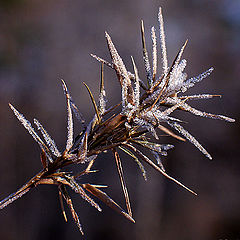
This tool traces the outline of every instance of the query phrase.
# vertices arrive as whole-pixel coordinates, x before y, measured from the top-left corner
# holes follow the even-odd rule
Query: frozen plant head
[[[234,122],[234,119],[221,115],[209,113],[194,108],[188,103],[192,100],[209,99],[220,95],[204,94],[184,95],[187,90],[210,75],[214,68],[210,68],[196,77],[188,78],[184,71],[187,61],[181,57],[188,41],[186,41],[176,56],[172,64],[168,65],[167,53],[162,12],[160,7],[158,16],[160,48],[162,63],[162,71],[159,75],[157,68],[157,51],[158,47],[157,40],[157,32],[154,27],[151,28],[152,48],[152,60],[150,60],[146,45],[144,25],[142,20],[141,25],[142,49],[146,75],[146,81],[138,75],[138,69],[132,56],[132,72],[127,69],[115,46],[109,34],[105,33],[111,58],[111,63],[92,54],[94,58],[101,62],[101,76],[99,96],[98,101],[95,100],[88,86],[84,83],[96,113],[88,125],[79,111],[70,94],[64,81],[62,83],[67,105],[67,137],[66,146],[63,151],[59,151],[54,141],[38,120],[34,119],[34,123],[41,134],[42,139],[37,133],[29,121],[10,104],[11,108],[16,116],[40,147],[41,153],[42,170],[18,190],[0,202],[1,209],[27,193],[31,189],[41,184],[50,184],[58,186],[60,203],[65,221],[67,217],[64,208],[64,200],[69,208],[73,218],[82,234],[83,232],[78,216],[75,210],[67,188],[71,189],[78,194],[91,205],[101,212],[101,207],[87,194],[93,195],[129,220],[135,222],[133,218],[129,196],[119,153],[121,151],[129,155],[137,164],[146,180],[147,176],[143,163],[148,164],[163,175],[192,193],[197,194],[178,181],[167,174],[163,164],[161,158],[167,155],[167,151],[174,147],[170,144],[162,144],[158,131],[182,141],[188,140],[208,158],[213,159],[207,151],[188,131],[183,128],[183,121],[173,116],[176,110],[187,111],[198,116]],[[83,183],[84,175],[95,173],[92,167],[99,154],[106,151],[111,151],[116,163],[125,199],[127,211],[123,210],[117,203],[101,190],[104,186],[95,184]],[[121,89],[122,101],[115,106],[107,106],[103,72],[104,64],[115,70]],[[82,172],[72,173],[64,171],[64,167],[80,163],[83,167]],[[82,126],[82,131],[74,137],[73,114]],[[153,160],[139,149],[145,148],[151,155]],[[151,140],[151,134],[156,140]]]

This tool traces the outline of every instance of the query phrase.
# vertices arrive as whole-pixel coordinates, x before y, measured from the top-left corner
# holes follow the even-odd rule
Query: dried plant
[[[162,59],[162,74],[157,78],[157,41],[155,27],[151,28],[152,48],[152,66],[151,66],[145,40],[144,25],[142,20],[141,29],[143,52],[143,58],[146,72],[147,84],[139,78],[138,70],[132,57],[133,73],[127,70],[125,65],[114,45],[108,33],[106,33],[107,43],[112,61],[109,62],[92,54],[101,64],[101,77],[99,98],[97,103],[88,86],[84,83],[88,91],[95,110],[95,114],[91,122],[87,125],[70,95],[65,83],[62,79],[63,89],[66,97],[68,118],[66,148],[60,153],[54,141],[43,127],[38,120],[34,119],[34,123],[44,139],[41,139],[28,120],[9,103],[11,108],[18,119],[28,131],[41,148],[41,160],[43,169],[18,190],[0,202],[1,209],[22,196],[31,189],[41,184],[52,184],[58,187],[61,206],[64,217],[67,222],[63,199],[70,209],[73,218],[82,234],[82,228],[77,214],[74,209],[72,201],[67,190],[68,186],[99,211],[102,211],[99,206],[86,192],[90,193],[134,223],[126,182],[125,182],[119,151],[127,153],[138,165],[142,172],[144,178],[147,179],[143,161],[168,178],[192,193],[197,194],[178,181],[167,174],[161,160],[162,156],[166,156],[168,150],[173,148],[173,145],[155,142],[148,136],[149,132],[155,139],[159,140],[157,130],[182,141],[188,140],[208,158],[213,159],[207,151],[182,125],[183,121],[172,116],[175,110],[187,111],[198,116],[234,122],[234,119],[220,115],[203,112],[190,106],[189,101],[194,100],[209,99],[220,95],[203,94],[193,95],[183,95],[187,90],[208,76],[214,70],[211,68],[196,77],[188,78],[184,70],[186,66],[186,59],[181,59],[187,40],[176,56],[171,66],[168,64],[162,13],[160,7],[158,18],[159,22],[160,44]],[[100,188],[105,186],[77,182],[85,175],[93,172],[92,167],[98,155],[104,151],[112,151],[117,167],[127,207],[127,213],[104,192]],[[106,108],[106,95],[104,87],[103,65],[114,69],[121,87],[122,101],[114,107]],[[85,164],[85,170],[76,174],[65,172],[64,167],[74,164]],[[73,113],[83,127],[83,131],[74,139],[73,128]],[[144,148],[152,155],[153,160],[140,150]],[[167,123],[169,129],[162,125]]]

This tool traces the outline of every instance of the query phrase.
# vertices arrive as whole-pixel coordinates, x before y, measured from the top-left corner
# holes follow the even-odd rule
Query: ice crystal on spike
[[[135,80],[134,78],[135,85],[134,92],[134,105],[136,110],[138,110],[140,101],[140,87],[139,80],[138,71],[133,58],[132,56],[132,60],[134,71]]]
[[[61,154],[56,145],[55,142],[48,133],[37,119],[34,119],[34,122],[38,129],[39,130],[40,130],[43,137],[48,146],[51,151],[56,157],[60,157],[61,155]]]
[[[152,59],[153,63],[152,70],[153,80],[154,82],[157,72],[157,45],[156,32],[154,27],[152,27],[151,30],[152,46]]]
[[[211,155],[207,152],[199,142],[186,130],[179,124],[175,122],[175,123],[168,122],[168,124],[180,133],[193,144],[207,157],[210,159],[212,159]]]
[[[106,109],[106,92],[104,86],[104,79],[103,64],[101,66],[101,82],[100,87],[99,102],[99,109],[100,115],[103,115],[105,113]]]
[[[189,88],[194,86],[196,82],[197,83],[201,81],[207,77],[213,72],[214,68],[212,67],[206,71],[195,77],[193,77],[189,79],[184,82],[182,88],[182,92],[184,92]]]
[[[68,117],[67,126],[67,137],[66,150],[68,150],[72,147],[73,141],[73,120],[71,108],[70,95],[69,95],[67,87],[64,81],[62,80],[63,89],[66,96],[67,104],[67,113]]]
[[[230,122],[234,122],[234,119],[221,115],[209,113],[196,109],[190,105],[191,100],[210,99],[221,95],[203,94],[183,95],[187,90],[210,75],[214,68],[211,68],[196,77],[187,79],[187,75],[184,71],[187,63],[182,57],[187,41],[183,45],[177,54],[172,64],[168,66],[167,52],[162,12],[160,7],[158,17],[161,55],[162,63],[162,73],[157,72],[157,34],[155,28],[151,27],[152,54],[148,54],[145,36],[144,24],[141,20],[141,33],[143,60],[146,74],[145,79],[139,76],[137,65],[131,56],[133,73],[127,69],[109,34],[105,33],[111,59],[111,63],[93,54],[91,55],[101,63],[101,76],[98,100],[95,99],[88,85],[84,83],[90,97],[95,113],[91,121],[87,124],[70,96],[66,83],[62,79],[62,85],[66,99],[67,111],[67,139],[65,149],[60,153],[54,141],[37,119],[33,120],[43,137],[43,141],[37,134],[29,121],[10,104],[9,105],[18,119],[41,148],[41,154],[42,170],[18,190],[0,202],[0,210],[28,192],[29,190],[42,184],[49,184],[58,186],[60,204],[64,218],[67,222],[67,218],[64,206],[64,201],[69,208],[73,218],[79,230],[83,234],[82,227],[78,215],[74,209],[72,201],[68,192],[68,187],[79,195],[93,207],[101,211],[100,205],[87,194],[92,195],[129,220],[134,223],[130,200],[130,196],[125,179],[119,151],[129,155],[137,164],[140,169],[145,180],[147,180],[145,167],[142,163],[149,165],[168,179],[192,193],[196,195],[196,193],[174,178],[169,176],[162,160],[174,146],[170,144],[161,144],[162,135],[166,135],[182,141],[188,140],[208,158],[213,159],[207,151],[192,134],[183,128],[184,121],[173,116],[176,110],[186,111],[198,116]],[[85,175],[90,175],[97,171],[92,169],[93,165],[98,159],[98,155],[107,151],[111,151],[115,160],[121,184],[126,206],[126,211],[105,193],[99,189],[106,186],[78,182],[83,180]],[[119,104],[108,108],[104,83],[103,64],[115,70],[120,85],[122,100]],[[81,163],[83,170],[76,173],[64,171],[64,167]],[[73,119],[73,113],[82,125],[82,131],[74,134]],[[152,56],[151,63],[149,56]]]
[[[162,57],[163,73],[165,75],[167,75],[168,69],[167,51],[166,46],[165,35],[164,28],[164,24],[162,12],[161,7],[159,10],[158,17],[160,33],[160,44],[162,53]]]
[[[147,78],[149,86],[151,86],[153,82],[153,78],[150,64],[148,54],[146,47],[145,36],[144,25],[142,20],[141,25],[141,32],[142,36],[143,52],[143,58],[145,67],[146,75],[147,73]]]
[[[9,104],[10,108],[11,108],[15,115],[22,124],[27,130],[33,138],[38,144],[40,146],[41,150],[45,152],[47,156],[49,161],[52,162],[53,162],[53,160],[50,152],[48,148],[42,140],[35,131],[30,122],[24,118],[23,114],[19,113],[11,104]]]

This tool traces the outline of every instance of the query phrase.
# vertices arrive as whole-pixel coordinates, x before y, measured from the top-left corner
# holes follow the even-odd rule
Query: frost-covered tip
[[[134,61],[133,57],[131,57],[134,70],[135,77],[135,81],[134,96],[134,101],[135,109],[138,109],[140,101],[140,87],[139,80],[138,71]]]
[[[62,80],[62,84],[64,92],[66,96],[67,104],[67,135],[66,150],[68,151],[72,147],[73,141],[73,120],[71,106],[71,98],[66,85],[64,81],[65,80]]]
[[[39,130],[40,130],[43,137],[49,148],[53,154],[54,155],[57,157],[60,157],[61,155],[61,154],[57,147],[55,142],[48,133],[37,119],[34,119],[34,122],[38,129]]]
[[[99,108],[98,108],[100,115],[103,115],[105,113],[106,109],[106,92],[104,86],[104,71],[103,67],[104,65],[102,62],[101,67],[101,79],[100,86],[99,101]]]
[[[201,81],[211,74],[213,72],[214,68],[212,67],[206,71],[195,77],[193,77],[189,79],[184,82],[182,92],[185,92],[188,88],[193,87],[195,83],[197,83]]]
[[[147,75],[147,79],[149,86],[152,86],[153,82],[153,78],[151,70],[151,68],[150,64],[147,50],[146,46],[145,37],[144,24],[142,20],[141,23],[141,31],[142,37],[143,53],[143,57],[145,68],[146,73]]]
[[[157,71],[157,45],[156,32],[154,27],[154,25],[151,29],[152,46],[152,54],[153,64],[152,68],[153,76],[153,80],[154,82],[156,77]]]
[[[47,156],[49,161],[52,162],[53,162],[53,158],[52,160],[51,154],[48,148],[42,140],[35,131],[30,122],[25,118],[23,114],[19,113],[9,102],[10,109],[11,108],[15,115],[22,124],[32,137],[38,144],[42,151],[45,152]]]
[[[158,18],[159,24],[160,33],[160,37],[162,56],[163,71],[164,75],[167,75],[168,70],[168,66],[167,53],[166,44],[164,28],[164,23],[163,19],[162,10],[163,9],[159,8]]]
[[[133,104],[133,91],[130,78],[129,77],[128,72],[123,62],[123,61],[117,51],[111,39],[111,38],[107,32],[105,32],[105,35],[107,40],[109,51],[110,52],[113,64],[118,77],[122,88],[122,101],[123,111],[130,105],[128,104]]]

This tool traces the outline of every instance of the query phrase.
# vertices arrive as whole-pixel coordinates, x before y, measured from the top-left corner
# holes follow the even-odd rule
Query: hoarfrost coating
[[[84,84],[90,96],[95,112],[91,121],[87,124],[79,111],[70,94],[64,81],[62,79],[62,85],[66,99],[67,111],[67,137],[65,149],[60,152],[52,138],[38,120],[34,119],[35,124],[43,137],[42,140],[27,119],[10,104],[9,105],[15,115],[41,148],[41,154],[42,170],[33,177],[24,185],[14,193],[3,199],[0,203],[0,210],[25,194],[30,190],[41,184],[49,184],[58,186],[60,204],[64,218],[67,222],[64,206],[64,201],[69,208],[72,216],[79,230],[83,234],[79,217],[74,209],[72,201],[68,192],[68,187],[79,195],[92,206],[101,211],[100,206],[86,192],[94,196],[130,221],[134,223],[127,183],[124,178],[124,173],[118,151],[122,151],[130,156],[138,165],[146,181],[147,175],[143,163],[146,163],[164,176],[195,195],[196,193],[177,180],[168,175],[161,160],[174,145],[160,143],[162,136],[158,134],[158,130],[181,141],[188,140],[208,158],[213,159],[206,149],[200,144],[198,140],[183,127],[184,121],[173,116],[176,110],[186,111],[198,116],[234,122],[234,119],[221,115],[209,113],[196,109],[189,105],[190,100],[210,99],[221,95],[201,94],[183,95],[187,90],[210,75],[214,68],[210,68],[196,77],[187,79],[187,75],[184,71],[187,63],[182,57],[187,41],[183,45],[169,68],[168,64],[167,53],[162,12],[160,7],[158,16],[159,24],[160,48],[162,63],[162,71],[157,78],[157,40],[155,27],[151,27],[152,49],[152,64],[146,46],[144,24],[142,20],[141,24],[142,50],[146,76],[146,82],[139,76],[137,65],[131,56],[133,73],[128,71],[109,34],[105,33],[107,43],[112,61],[109,62],[92,54],[94,58],[101,62],[101,74],[99,98],[96,102],[87,84]],[[111,150],[116,163],[126,204],[126,211],[101,189],[107,186],[95,184],[83,183],[85,175],[94,173],[93,166],[99,154]],[[104,64],[115,70],[120,85],[122,100],[118,105],[107,107],[107,95],[105,91],[103,68]],[[64,171],[64,167],[81,163],[83,170],[77,173]],[[74,136],[73,114],[82,126],[82,131]],[[142,152],[143,147],[147,153]],[[150,138],[152,134],[154,138]]]

